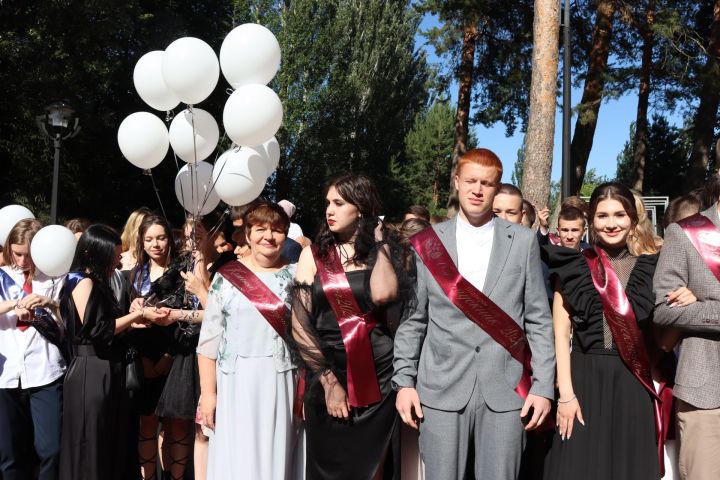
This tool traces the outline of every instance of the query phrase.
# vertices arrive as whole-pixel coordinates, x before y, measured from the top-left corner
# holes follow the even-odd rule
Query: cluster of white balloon
[[[44,227],[34,235],[30,247],[31,258],[37,269],[51,277],[63,275],[68,272],[71,266],[77,242],[73,233],[67,228],[61,225],[49,225]],[[6,206],[0,209],[0,246],[10,248],[10,245],[4,245],[10,232],[15,225],[22,220],[36,218],[30,210],[23,206],[14,204]]]
[[[137,62],[133,77],[135,88],[142,99],[152,108],[162,111],[173,110],[181,101],[188,107],[174,117],[168,130],[161,119],[149,112],[136,112],[126,117],[118,129],[118,144],[123,155],[134,165],[143,169],[152,169],[161,163],[171,146],[176,156],[187,163],[178,172],[175,181],[175,194],[185,210],[196,215],[203,215],[215,209],[220,200],[232,206],[244,205],[258,197],[279,163],[280,147],[274,136],[282,123],[283,109],[278,95],[267,86],[279,69],[281,57],[280,46],[271,31],[261,25],[248,23],[234,28],[223,41],[218,58],[212,48],[202,40],[190,37],[181,38],[171,43],[166,50],[149,52]],[[223,123],[226,134],[235,145],[217,158],[214,166],[205,161],[216,149],[220,136],[218,125],[211,113],[193,106],[207,98],[217,86],[220,69],[234,90],[226,102],[223,113]]]

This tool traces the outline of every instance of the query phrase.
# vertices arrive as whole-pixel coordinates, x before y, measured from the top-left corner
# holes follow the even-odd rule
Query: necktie
[[[25,280],[22,287],[26,294],[32,294],[32,282],[29,278],[29,272],[23,272]],[[17,323],[17,328],[21,331],[25,331],[31,325],[29,322],[18,320]]]

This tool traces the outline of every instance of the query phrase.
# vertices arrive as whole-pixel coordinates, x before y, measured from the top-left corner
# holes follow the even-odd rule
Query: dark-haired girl
[[[393,341],[387,325],[386,306],[399,298],[403,278],[402,253],[389,239],[387,231],[379,221],[380,207],[379,195],[372,181],[364,175],[347,175],[332,181],[326,189],[325,221],[316,239],[315,246],[303,249],[297,268],[296,280],[298,284],[293,302],[293,334],[306,369],[307,388],[304,399],[307,446],[307,479],[337,478],[365,480],[382,477],[384,461],[396,426],[395,396],[390,383],[393,370]],[[344,287],[328,280],[329,274],[340,280]],[[351,313],[343,307],[355,303]],[[352,329],[358,342],[350,342]]]
[[[146,308],[123,315],[109,284],[109,280],[116,265],[120,262],[121,240],[115,231],[105,225],[92,225],[80,237],[69,275],[61,295],[60,309],[66,324],[73,357],[64,381],[64,396],[60,470],[60,479],[67,480],[125,479],[132,478],[128,468],[124,433],[129,421],[129,412],[124,391],[124,370],[122,365],[123,343],[117,336],[131,327],[141,327],[166,318],[170,312],[165,309]]]
[[[557,246],[547,246],[543,252],[555,285],[553,314],[559,395],[557,409],[557,429],[546,464],[545,477],[553,479],[622,480],[660,479],[660,466],[656,434],[655,410],[657,394],[653,384],[645,339],[652,336],[643,334],[650,328],[654,303],[652,282],[657,256],[642,254],[630,240],[635,237],[639,219],[633,195],[626,187],[616,183],[607,183],[597,187],[591,197],[589,219],[593,247],[582,252]]]

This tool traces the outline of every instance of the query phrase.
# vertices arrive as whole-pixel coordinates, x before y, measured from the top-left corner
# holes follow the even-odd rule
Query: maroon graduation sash
[[[238,261],[225,263],[218,271],[249,300],[270,325],[282,338],[286,338],[286,320],[285,303],[263,282],[246,266]]]
[[[715,277],[720,281],[720,232],[709,218],[699,213],[696,214],[677,222],[681,227],[692,243]]]
[[[312,249],[315,262],[325,296],[337,319],[347,356],[347,377],[348,397],[350,405],[354,407],[365,407],[382,400],[375,369],[373,354],[369,336],[371,331],[377,323],[371,312],[363,314],[353,295],[352,291],[338,255],[334,247],[330,248],[326,256],[321,258],[314,244]]]
[[[280,298],[246,266],[238,261],[224,264],[218,271],[242,293],[243,293],[270,325],[282,338],[286,338],[286,317],[284,301]],[[305,388],[305,371],[300,371],[293,408],[293,414],[302,419],[302,405]]]
[[[412,237],[410,241],[426,267],[453,304],[471,321],[480,327],[496,342],[506,349],[510,355],[522,365],[523,369],[519,383],[514,389],[523,399],[527,398],[532,384],[531,353],[524,331],[511,317],[461,275],[441,241],[433,228],[427,228]]]
[[[549,243],[553,245],[561,245],[561,241],[559,235],[553,233],[549,233],[548,236]]]
[[[649,359],[642,335],[634,312],[620,280],[610,264],[606,254],[602,249],[589,248],[582,251],[587,262],[594,285],[601,299],[606,320],[619,354],[623,362],[650,395],[653,400],[655,427],[661,473],[664,473],[663,438],[663,425],[661,405],[661,399],[654,386]]]

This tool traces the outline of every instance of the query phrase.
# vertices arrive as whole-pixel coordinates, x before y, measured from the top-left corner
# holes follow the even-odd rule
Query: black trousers
[[[26,388],[0,389],[0,477],[4,480],[21,480],[32,479],[35,467],[35,458],[32,452],[31,444],[40,460],[39,480],[56,480],[58,476],[62,416],[62,390],[63,380],[61,378],[50,384],[40,387]]]

